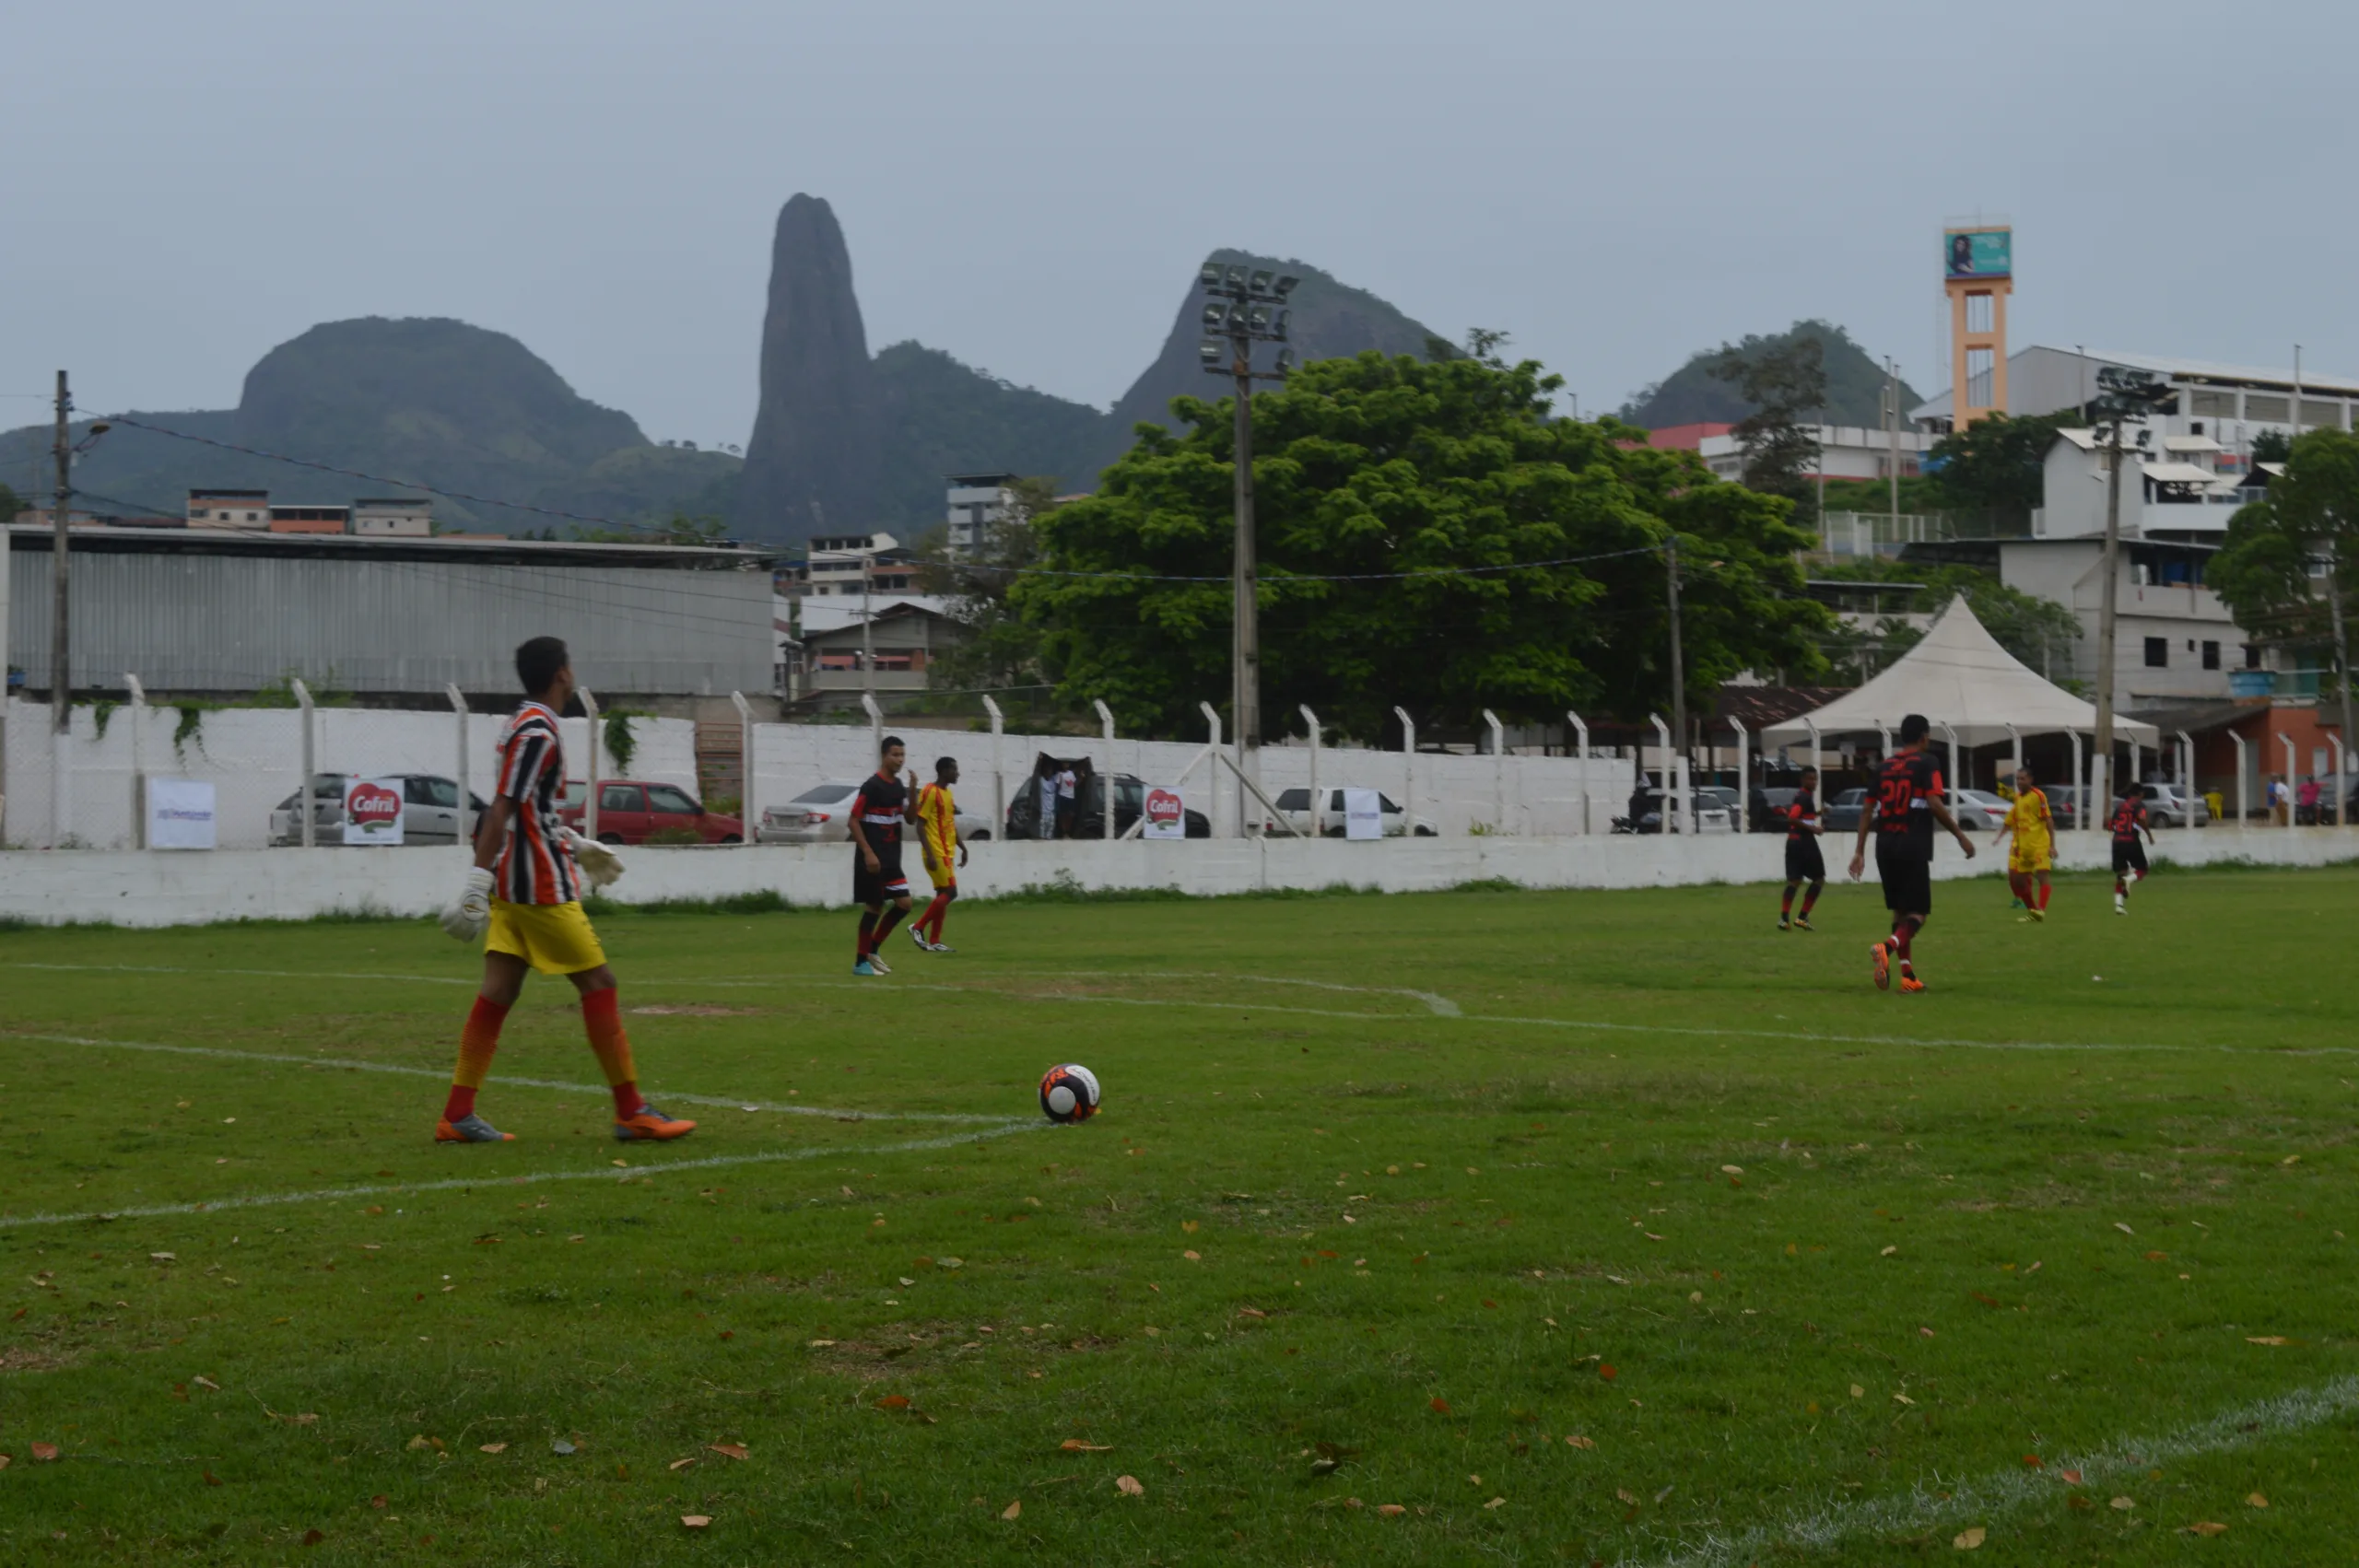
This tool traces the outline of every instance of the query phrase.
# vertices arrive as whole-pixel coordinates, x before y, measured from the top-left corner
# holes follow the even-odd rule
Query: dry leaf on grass
[[[2118,1511],[2131,1511],[2136,1505],[2133,1500],[2127,1496],[2116,1496],[2109,1501],[2109,1507]]]
[[[60,1457],[60,1450],[58,1445],[46,1442],[35,1441],[29,1445],[32,1458],[37,1462],[53,1462]]]
[[[1957,1534],[1953,1540],[1954,1549],[1963,1550],[1978,1550],[1988,1537],[1985,1527],[1975,1525]]]
[[[891,1410],[906,1410],[910,1402],[907,1396],[888,1395],[876,1401],[876,1409]]]
[[[703,1529],[711,1523],[711,1516],[702,1515],[685,1515],[680,1516],[682,1525],[690,1529]]]
[[[749,1451],[745,1445],[737,1444],[718,1444],[708,1445],[710,1451],[735,1460],[746,1460],[749,1457]]]
[[[1379,1505],[1377,1512],[1381,1517],[1395,1517],[1404,1515],[1406,1510],[1403,1505],[1389,1504]]]
[[[1600,1363],[1598,1369],[1598,1374],[1602,1379],[1609,1381],[1614,1380],[1618,1375],[1616,1370],[1611,1363]]]
[[[1431,1410],[1437,1413],[1444,1415],[1450,1415],[1451,1408],[1445,1398],[1438,1397],[1434,1397],[1429,1402]]]
[[[1097,1453],[1111,1451],[1111,1445],[1094,1445],[1076,1438],[1068,1438],[1060,1445],[1061,1451],[1069,1452]]]
[[[1183,1258],[1192,1262],[1201,1261],[1201,1256],[1197,1251],[1191,1249],[1182,1252]]]
[[[2075,1469],[2065,1469],[2058,1472],[2060,1478],[2069,1484],[2076,1486],[2081,1485],[2083,1479],[2083,1472]]]
[[[1502,1496],[1496,1496],[1484,1505],[1485,1509],[1496,1509],[1505,1505],[1507,1500]]]
[[[2226,1532],[2228,1527],[2222,1523],[2208,1521],[2200,1521],[2186,1527],[2187,1532],[2204,1537],[2214,1537]]]
[[[1124,1474],[1117,1478],[1115,1483],[1118,1489],[1122,1494],[1133,1497],[1143,1496],[1144,1489],[1142,1483],[1133,1476]]]
[[[1593,1440],[1584,1435],[1567,1435],[1565,1442],[1568,1445],[1586,1450],[1593,1450],[1596,1446]]]
[[[2259,1509],[2265,1509],[2271,1505],[2266,1496],[2259,1492],[2255,1492],[2248,1496],[2245,1501],[2248,1506]]]
[[[1020,1499],[1011,1502],[999,1516],[1005,1521],[1013,1521],[1019,1517],[1022,1512]]]
[[[698,1460],[692,1456],[674,1460],[667,1467],[668,1470],[676,1471],[696,1464]]]
[[[1199,1228],[1199,1221],[1182,1221],[1181,1227],[1184,1233],[1194,1234]]]
[[[301,1544],[306,1547],[317,1546],[326,1539],[324,1533],[314,1527],[307,1530],[301,1540]]]
[[[192,1378],[191,1382],[194,1386],[214,1391],[219,1391],[220,1386],[206,1376],[201,1375]]]
[[[1617,1488],[1614,1494],[1618,1500],[1626,1504],[1635,1506],[1638,1504],[1640,1500],[1637,1495],[1625,1489]]]
[[[2289,1342],[2285,1336],[2269,1335],[2267,1336],[2247,1336],[2248,1342],[2257,1345],[2271,1347],[2283,1347]]]
[[[1849,1396],[1854,1398],[1863,1398],[1864,1394],[1863,1387],[1855,1383],[1849,1386]]]
[[[372,1509],[382,1510],[388,1506],[388,1498],[383,1494],[376,1494],[370,1499],[370,1505]]]
[[[504,1452],[509,1445],[506,1442],[496,1442],[479,1445],[479,1451],[486,1454],[496,1455]]]

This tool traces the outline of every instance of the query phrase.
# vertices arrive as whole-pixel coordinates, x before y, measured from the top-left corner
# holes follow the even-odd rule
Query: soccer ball
[[[1100,1091],[1097,1078],[1087,1068],[1074,1064],[1052,1066],[1042,1077],[1039,1094],[1043,1113],[1053,1122],[1064,1124],[1082,1122],[1094,1116],[1099,1107]]]

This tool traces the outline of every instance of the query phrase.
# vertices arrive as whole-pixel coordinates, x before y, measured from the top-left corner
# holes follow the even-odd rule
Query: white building
[[[2254,436],[2263,431],[2294,432],[2295,367],[2245,367],[2186,358],[2036,345],[2008,357],[2008,413],[2026,416],[2089,407],[2097,397],[2097,370],[2108,365],[2150,372],[2173,389],[2176,397],[2148,423],[2158,444],[2167,437],[2204,437],[2219,444],[2223,468],[2242,471]],[[2359,379],[2322,374],[2305,369],[2299,374],[2300,428],[2354,428],[2354,410],[2359,410]],[[1910,411],[1910,420],[1929,433],[1947,433],[1951,424],[1951,393],[1946,392]]]
[[[351,531],[355,535],[368,537],[430,537],[433,533],[432,503],[430,499],[390,498],[356,498],[351,505]]]
[[[951,554],[963,554],[978,547],[988,528],[1004,519],[1016,500],[1012,486],[1017,476],[1007,472],[946,475],[948,545]]]
[[[813,538],[808,541],[806,563],[798,576],[798,596],[816,597],[905,592],[914,585],[915,563],[911,552],[888,532]]]
[[[1819,442],[1819,470],[1830,480],[1884,480],[1892,475],[1896,443],[1900,476],[1919,474],[1922,460],[1939,437],[1920,427],[1904,428],[1895,437],[1892,431],[1872,427],[1817,426],[1804,427]],[[1744,457],[1740,441],[1731,434],[1703,435],[1696,450],[1716,476],[1741,482]]]
[[[269,530],[271,511],[268,490],[241,489],[190,489],[187,497],[187,521],[190,528]]]

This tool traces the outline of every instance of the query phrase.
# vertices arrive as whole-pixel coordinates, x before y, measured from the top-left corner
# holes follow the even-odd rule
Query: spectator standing
[[[1072,766],[1061,765],[1055,776],[1057,837],[1070,838],[1075,832],[1075,817],[1077,803],[1077,777]]]
[[[2320,786],[2315,775],[2306,778],[2298,791],[2298,813],[2296,820],[2303,825],[2314,825],[2318,824]]]

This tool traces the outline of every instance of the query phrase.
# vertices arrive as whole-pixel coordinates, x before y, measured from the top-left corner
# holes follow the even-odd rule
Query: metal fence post
[[[1404,796],[1402,806],[1404,837],[1414,837],[1415,750],[1415,724],[1404,708],[1395,705],[1393,710],[1402,726],[1403,737]]]
[[[474,828],[469,750],[469,711],[464,695],[455,683],[447,683],[446,696],[453,710],[455,732],[454,778],[457,786],[457,837],[462,848],[472,848]]]
[[[1320,787],[1320,767],[1322,731],[1315,712],[1305,704],[1297,707],[1307,724],[1309,743],[1309,834],[1314,838],[1320,837],[1323,831],[1323,802]]]
[[[300,778],[298,793],[300,846],[306,849],[317,847],[315,816],[317,809],[313,780],[316,768],[315,747],[314,704],[306,684],[299,679],[290,679],[290,685],[299,706]]]
[[[2024,766],[2023,741],[2020,731],[2013,723],[2004,725],[2013,747],[2013,769],[2014,774],[2020,774]],[[2012,787],[2013,780],[2012,774],[2009,782]]]
[[[2286,825],[2289,830],[2297,824],[2297,799],[2293,781],[2297,775],[2295,747],[2289,736],[2281,731],[2276,737],[2282,745],[2285,757],[2285,789]]]
[[[600,713],[593,695],[586,688],[577,688],[577,694],[588,720],[589,735],[582,833],[587,838],[597,839],[599,827],[600,764],[602,743]]]
[[[1210,703],[1200,701],[1199,707],[1209,726],[1211,750],[1218,752],[1222,741],[1222,722],[1218,713]],[[1212,776],[1213,790],[1211,801],[1212,811],[1208,819],[1208,828],[1213,837],[1220,837],[1217,817],[1224,790],[1219,786],[1216,768]],[[1243,818],[1242,793],[1240,790],[1236,837],[1247,837]]]
[[[1958,809],[1960,784],[1958,774],[1958,741],[1954,728],[1945,720],[1940,725],[1947,739],[1949,755],[1948,803],[1954,813]]]
[[[2344,821],[2346,802],[2346,761],[2348,754],[2341,736],[2337,733],[2331,737],[2335,749],[2333,825],[2339,827],[2347,825]]]
[[[740,720],[741,786],[738,814],[743,827],[742,844],[750,845],[756,842],[759,819],[756,808],[755,743],[757,729],[750,704],[741,692],[733,690],[731,697]]]
[[[2194,808],[2199,797],[2194,773],[2195,746],[2190,735],[2183,730],[2177,731],[2180,754],[2178,770],[2182,789],[2186,798],[2183,826],[2191,831],[2195,826]]]
[[[1110,710],[1102,699],[1093,699],[1093,704],[1100,719],[1105,759],[1100,774],[1101,789],[1101,839],[1110,842],[1115,836],[1116,795],[1112,766],[1113,744],[1115,737],[1115,725]]]
[[[1494,712],[1486,708],[1481,711],[1490,732],[1494,757],[1496,810],[1498,830],[1503,834],[1508,831],[1508,821],[1504,755],[1503,727]]]
[[[1002,753],[1003,716],[997,703],[987,694],[981,698],[991,720],[991,762],[992,783],[993,813],[991,829],[995,838],[1005,834],[1006,808]]]
[[[873,695],[863,691],[861,695],[861,706],[869,717],[871,731],[871,745],[870,749],[872,760],[881,755],[884,716]]]
[[[2227,734],[2236,748],[2236,774],[2234,781],[2234,792],[2237,825],[2242,829],[2248,826],[2248,803],[2246,786],[2246,780],[2248,775],[2248,742],[2231,728]]]
[[[2090,828],[2085,790],[2083,777],[2083,757],[2080,731],[2067,731],[2071,751],[2071,775],[2070,791],[2074,812],[2074,826],[2076,831],[2084,831]]]
[[[145,732],[147,711],[144,687],[136,673],[125,673],[124,679],[129,697],[132,751],[131,802],[132,819],[131,842],[135,848],[148,848],[145,799],[146,776],[145,760]],[[0,549],[5,549],[5,542],[0,540]]]
[[[1750,792],[1749,773],[1749,731],[1740,720],[1731,715],[1728,720],[1736,735],[1738,805],[1735,819],[1735,831],[1740,835],[1750,833],[1749,812]]]
[[[1579,715],[1568,708],[1567,717],[1576,734],[1577,761],[1577,778],[1579,804],[1579,832],[1584,837],[1591,833],[1589,755],[1590,751],[1588,728]]]
[[[1658,734],[1662,755],[1662,778],[1660,782],[1663,803],[1658,814],[1661,832],[1683,831],[1683,825],[1675,816],[1676,802],[1672,780],[1672,770],[1670,729],[1659,714],[1649,712],[1649,720]],[[1631,829],[1634,834],[1640,830],[1639,821],[1632,820]]]

